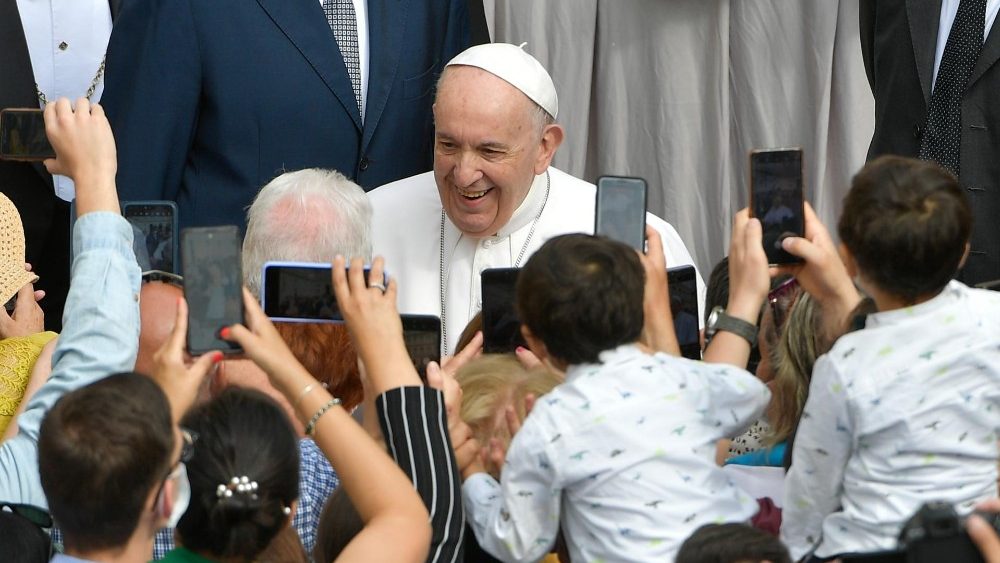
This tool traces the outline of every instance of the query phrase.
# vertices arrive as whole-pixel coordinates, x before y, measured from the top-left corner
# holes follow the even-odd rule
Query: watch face
[[[723,308],[720,306],[715,306],[711,311],[708,320],[706,324],[706,334],[711,335],[716,331],[716,325],[719,319],[719,315],[723,312]]]

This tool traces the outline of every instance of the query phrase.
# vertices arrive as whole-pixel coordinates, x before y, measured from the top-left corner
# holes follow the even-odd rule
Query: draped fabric
[[[858,30],[858,0],[795,1],[791,0],[483,0],[493,40],[521,44],[551,72],[560,97],[560,121],[568,134],[553,163],[561,169],[592,182],[602,174],[639,176],[649,181],[649,210],[674,224],[705,274],[727,252],[732,213],[748,203],[748,151],[753,148],[799,146],[805,150],[806,196],[832,231],[852,175],[863,165],[874,126],[873,100],[862,62]]]

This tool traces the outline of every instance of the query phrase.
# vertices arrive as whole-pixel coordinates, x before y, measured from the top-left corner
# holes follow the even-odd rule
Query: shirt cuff
[[[462,486],[463,497],[466,501],[467,508],[472,508],[476,506],[482,506],[490,504],[499,496],[501,491],[499,483],[491,476],[487,473],[476,473],[465,480]]]
[[[95,211],[83,215],[75,222],[73,235],[73,255],[77,256],[83,252],[96,249],[111,249],[134,262],[133,241],[133,231],[130,224],[118,213],[106,211]]]

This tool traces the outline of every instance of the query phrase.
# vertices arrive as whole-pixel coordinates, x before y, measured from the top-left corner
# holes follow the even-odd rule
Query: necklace
[[[446,213],[442,206],[440,222],[439,255],[439,276],[441,333],[442,337],[443,355],[448,355],[448,344],[446,314],[446,299],[444,253],[444,242]],[[541,215],[545,208],[550,191],[550,175],[546,170],[546,188],[542,204],[533,221],[525,241],[522,246],[514,263],[513,268],[519,268],[522,260],[531,241]]]
[[[85,95],[85,98],[90,101],[103,77],[105,70],[105,66],[106,56],[101,58],[102,59],[95,75]],[[40,103],[43,107],[47,105],[48,101],[44,93],[40,89],[37,83],[35,83],[35,88],[38,99]]]

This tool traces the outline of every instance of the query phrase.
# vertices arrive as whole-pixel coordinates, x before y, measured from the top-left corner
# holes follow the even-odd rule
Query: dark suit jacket
[[[861,0],[861,41],[865,67],[875,100],[875,130],[868,156],[872,158],[884,154],[917,156],[931,92],[933,69],[942,0]],[[974,217],[970,257],[960,278],[970,284],[1000,278],[1000,160],[1000,64],[1000,21],[992,28],[968,83],[962,104],[962,131],[960,159],[960,182],[969,195]]]
[[[337,169],[367,189],[432,168],[432,91],[443,64],[469,44],[467,0],[368,0],[370,64],[366,115],[363,126],[343,59],[318,0],[124,0],[121,17],[116,23],[108,53],[106,88],[102,99],[117,139],[119,161],[118,186],[122,199],[167,199],[177,201],[181,226],[245,223],[245,210],[260,187],[284,171],[313,167]]]
[[[68,205],[55,196],[51,177],[40,163],[0,161],[0,190],[12,200],[19,212],[25,231],[27,258],[41,278],[36,288],[46,290],[47,296],[42,305],[46,315],[46,328],[58,331],[69,278],[69,261]],[[17,0],[0,0],[0,108],[39,107],[29,53],[17,6]],[[122,0],[109,0],[112,19],[116,18]]]

